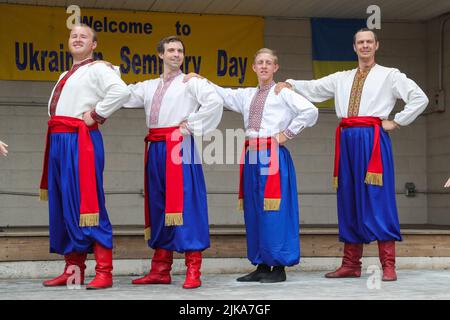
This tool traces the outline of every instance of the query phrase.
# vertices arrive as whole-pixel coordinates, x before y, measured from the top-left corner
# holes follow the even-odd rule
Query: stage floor
[[[206,274],[202,276],[203,285],[199,288],[188,290],[182,288],[185,275],[174,275],[172,285],[150,285],[138,286],[130,284],[132,277],[115,277],[114,288],[103,290],[85,290],[84,285],[79,289],[70,289],[66,287],[48,288],[43,287],[40,279],[1,279],[0,284],[0,299],[9,300],[32,300],[36,299],[51,300],[104,300],[127,300],[131,299],[144,300],[248,300],[262,300],[258,302],[263,304],[265,300],[321,300],[325,299],[338,300],[414,300],[418,299],[435,300],[450,299],[450,270],[398,270],[398,282],[377,282],[377,275],[364,273],[361,278],[351,279],[325,279],[322,272],[287,271],[287,282],[273,284],[243,283],[234,280],[242,274]]]

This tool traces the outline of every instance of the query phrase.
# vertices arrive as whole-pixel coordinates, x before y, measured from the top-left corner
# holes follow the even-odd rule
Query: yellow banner
[[[160,39],[172,35],[180,36],[185,45],[185,60],[182,67],[183,73],[196,72],[223,86],[254,86],[258,83],[251,67],[254,53],[263,46],[263,31],[264,23],[262,17],[206,15],[159,13],[87,9],[80,8],[81,22],[89,25],[97,32],[98,44],[96,51],[96,58],[106,60],[121,67],[122,77],[126,83],[130,83],[158,77],[162,70],[162,64],[156,52],[156,46]],[[67,13],[65,7],[53,7],[0,4],[0,55],[0,80],[29,80],[56,81],[60,73],[68,69],[72,62],[67,43],[70,30],[66,24],[74,12]]]

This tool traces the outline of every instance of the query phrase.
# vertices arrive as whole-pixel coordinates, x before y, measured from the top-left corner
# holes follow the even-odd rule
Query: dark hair
[[[165,38],[164,38],[161,40],[159,42],[157,46],[157,53],[159,53],[164,54],[165,48],[165,44],[167,44],[173,42],[179,42],[182,44],[183,48],[183,53],[185,52],[185,48],[184,44],[181,39],[176,36],[170,36]]]
[[[360,32],[372,32],[374,36],[375,42],[378,42],[378,39],[377,35],[374,30],[367,28],[361,28],[363,29],[359,29],[354,35],[353,40],[354,45],[356,42],[356,34]]]

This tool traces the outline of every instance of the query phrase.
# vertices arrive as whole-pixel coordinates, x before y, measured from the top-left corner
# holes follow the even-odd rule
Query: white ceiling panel
[[[228,1],[220,0],[214,0],[214,1],[210,3],[210,5],[206,8],[205,12],[212,14],[230,14],[230,13],[233,9],[241,0],[226,0]]]
[[[157,0],[127,0],[123,8],[121,9],[125,9],[130,10],[130,9],[140,11],[149,11],[151,7],[155,4]]]
[[[242,15],[262,15],[262,11],[263,12],[265,7],[269,5],[274,1],[272,0],[242,0],[232,9],[231,14]],[[279,4],[282,1],[278,1]]]
[[[127,0],[117,0],[113,1],[105,0],[96,0],[95,2],[95,6],[93,7],[100,9],[123,9],[123,7],[126,7]],[[138,1],[133,1],[136,2]],[[144,1],[147,2],[149,1]],[[145,10],[147,9],[146,7]]]
[[[95,8],[95,0],[74,0],[72,1],[66,1],[66,6],[73,5],[78,5],[81,9],[86,8]]]
[[[298,0],[271,1],[269,1],[271,0],[267,1],[266,1],[259,6],[259,14],[257,15],[266,16],[280,16],[294,6],[298,1]],[[255,5],[252,2],[251,6],[248,6],[245,8],[248,13],[248,14],[253,15],[252,12],[252,7]],[[262,1],[254,0],[253,1],[261,2]],[[239,13],[234,13],[237,14]]]
[[[37,4],[39,5],[48,6],[66,6],[67,2],[66,0],[37,0]]]
[[[245,15],[297,18],[320,17],[351,18],[368,18],[367,7],[375,2],[381,8],[381,20],[425,21],[431,19],[450,11],[450,0],[344,0],[119,0],[115,1],[109,0],[10,0],[0,0],[0,3],[29,4],[35,5],[64,6],[71,4],[77,4],[81,7],[132,10],[210,14],[222,14]]]
[[[178,7],[176,11],[176,12],[191,13],[203,13],[213,1],[214,0],[192,0],[188,1],[182,1],[182,2]]]
[[[167,12],[176,12],[177,8],[184,2],[186,2],[183,0],[156,0],[152,5],[152,6],[148,9],[152,11]],[[191,0],[187,0],[187,2],[191,2]]]

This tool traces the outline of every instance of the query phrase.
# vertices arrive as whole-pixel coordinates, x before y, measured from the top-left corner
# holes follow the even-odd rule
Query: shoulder
[[[90,69],[88,70],[101,70],[112,69],[104,62],[99,62],[94,61],[94,62],[87,64],[86,67]]]
[[[401,74],[401,72],[399,69],[390,67],[383,66],[376,64],[378,65],[374,66],[373,71],[380,74],[391,75]]]
[[[210,88],[214,90],[214,88],[212,84],[205,78],[198,78],[194,77],[185,82],[187,88],[190,89],[205,89]],[[185,74],[183,74],[178,77],[180,77],[179,80],[181,83],[185,83],[183,81]]]
[[[147,80],[143,81],[135,82],[128,85],[131,87],[145,87],[152,83],[152,81],[156,81],[154,80]]]
[[[342,71],[340,71],[333,74],[338,78],[343,77],[347,77],[351,76],[355,74],[357,70],[357,68],[353,68],[355,69],[351,69]]]
[[[375,71],[376,70],[377,70],[381,72],[390,72],[394,70],[395,70],[399,71],[398,70],[397,68],[388,67],[377,64],[373,67]]]
[[[287,88],[283,88],[279,93],[278,95],[275,95],[275,93],[273,93],[277,99],[278,99],[284,102],[285,101],[292,101],[299,98],[303,98],[303,96],[293,90]]]
[[[245,87],[243,88],[237,88],[233,89],[234,91],[243,96],[249,97],[253,97],[253,96],[258,90],[258,88],[256,87]],[[274,95],[274,87],[270,89],[269,93],[270,95]]]
[[[110,82],[113,78],[114,79],[120,80],[121,78],[120,68],[117,66],[110,66],[104,63],[98,62],[100,63],[93,63],[86,65],[87,71],[90,76],[91,77],[95,79],[108,79]]]
[[[271,91],[271,93],[276,96],[282,98],[282,97],[286,97],[296,95],[298,94],[293,90],[287,88],[283,88],[279,93],[277,96],[272,88]]]
[[[208,83],[208,80],[204,78],[192,77],[185,83],[188,85],[195,85]],[[187,75],[183,73],[177,77],[177,80],[183,82],[183,78]]]
[[[320,78],[318,80],[322,79],[335,80],[340,79],[344,79],[350,77],[355,74],[356,70],[356,67],[355,69],[351,69],[347,70],[339,71]]]

